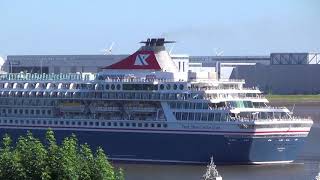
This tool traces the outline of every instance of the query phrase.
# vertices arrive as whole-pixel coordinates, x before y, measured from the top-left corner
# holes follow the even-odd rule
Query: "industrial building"
[[[199,56],[177,55],[170,55],[181,72],[189,73],[190,78],[198,78],[207,77],[225,79],[231,78],[234,79],[245,79],[248,87],[257,86],[266,93],[283,94],[320,94],[320,79],[315,77],[320,77],[320,53],[271,53],[270,56]],[[24,72],[35,73],[65,73],[88,72],[96,73],[102,70],[102,67],[112,64],[128,56],[129,55],[8,55],[3,64],[1,70],[14,73]],[[200,72],[195,74],[192,71]]]

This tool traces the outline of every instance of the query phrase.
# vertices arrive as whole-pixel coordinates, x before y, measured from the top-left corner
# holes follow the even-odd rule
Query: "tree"
[[[0,179],[16,180],[29,179],[61,179],[88,180],[92,179],[96,180],[123,180],[124,177],[122,169],[116,171],[109,162],[104,152],[101,148],[98,148],[94,155],[88,144],[79,145],[76,136],[66,137],[62,142],[60,146],[57,143],[54,134],[52,130],[48,130],[46,134],[46,143],[44,146],[41,141],[33,136],[29,131],[26,136],[21,136],[16,143],[12,143],[12,139],[7,135],[3,136],[2,145],[0,148]]]
[[[26,176],[26,179],[41,179],[45,178],[45,174],[47,155],[47,151],[39,139],[33,137],[32,133],[28,132],[26,137],[20,137],[18,141],[14,150],[19,158],[19,162],[22,164],[24,172]]]
[[[0,179],[24,179],[26,176],[22,166],[18,155],[16,152],[12,152],[12,146],[11,148],[12,142],[11,137],[6,134],[3,138],[2,142],[3,144],[0,150]]]

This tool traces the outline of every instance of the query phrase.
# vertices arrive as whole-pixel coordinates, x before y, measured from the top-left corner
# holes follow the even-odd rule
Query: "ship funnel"
[[[169,43],[175,43],[175,41],[165,41],[165,38],[148,38],[147,41],[142,41],[139,43],[144,43],[146,47],[147,45],[147,47],[154,46],[164,46],[164,44]]]
[[[178,69],[175,64],[171,58],[169,53],[165,50],[165,46],[163,46],[167,43],[175,43],[175,41],[167,41],[166,42],[164,38],[150,38],[146,41],[139,42],[145,44],[138,50],[133,54],[111,65],[104,67],[104,69],[131,70],[129,69],[140,70],[150,70],[154,71],[173,72],[171,73],[179,72]]]

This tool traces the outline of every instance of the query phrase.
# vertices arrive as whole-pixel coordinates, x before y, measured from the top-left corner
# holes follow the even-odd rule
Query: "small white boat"
[[[213,161],[213,157],[211,157],[211,161],[209,165],[207,165],[207,169],[205,174],[203,176],[203,180],[222,180],[222,178],[219,174],[216,168],[216,166]]]

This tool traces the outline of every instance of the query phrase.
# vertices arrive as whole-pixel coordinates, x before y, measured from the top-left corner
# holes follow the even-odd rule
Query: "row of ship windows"
[[[251,129],[268,128],[281,128],[298,127],[308,127],[311,125],[307,124],[273,124],[261,125],[257,125],[249,124],[251,125],[245,124],[239,124],[238,126],[242,129]]]
[[[122,87],[123,90],[158,90],[158,85],[150,84],[123,84]],[[159,87],[160,90],[182,90],[184,89],[184,85],[182,84],[160,84]],[[97,87],[96,90],[103,90],[101,89],[110,90],[121,90],[121,85],[119,84],[110,84],[112,85],[106,84],[103,89],[103,85],[100,85],[98,89]],[[89,89],[91,88],[86,88]]]
[[[182,120],[201,121],[225,121],[227,118],[227,114],[223,113],[198,113],[178,112],[174,112],[174,114],[177,120]]]
[[[171,104],[170,102],[170,107],[173,109],[207,109],[209,108],[208,103],[198,103],[182,102],[172,102]]]
[[[70,83],[72,84],[61,83],[57,84],[51,83],[46,83],[42,84],[38,83],[28,83],[24,84],[12,83],[6,83],[4,84],[0,84],[0,89],[4,88],[7,89],[13,89],[11,88],[18,89],[73,89],[94,90],[159,90],[157,89],[164,90],[183,90],[185,85],[181,84],[162,84],[158,85],[150,84],[107,84],[78,84]]]
[[[127,99],[162,99],[175,100],[179,99],[183,100],[191,97],[192,96],[182,93],[146,93],[124,92],[111,92],[109,93],[103,92],[54,92],[54,91],[49,93],[47,92],[42,92],[38,91],[40,92],[31,92],[23,94],[21,92],[9,94],[8,93],[4,94],[0,94],[0,97],[22,97],[26,98],[31,97],[49,97],[72,98],[100,98]]]
[[[8,105],[12,106],[15,105],[19,105],[36,106],[53,106],[57,103],[53,100],[45,100],[35,99],[17,98],[11,99],[3,99],[0,101],[0,105]]]
[[[35,125],[55,125],[70,126],[68,125],[75,126],[86,126],[105,127],[126,127],[153,128],[168,128],[167,124],[157,123],[145,123],[125,122],[95,122],[89,121],[89,122],[84,120],[82,121],[73,121],[67,120],[69,121],[57,120],[14,120],[10,119],[12,120],[0,120],[0,125],[1,123],[6,124],[25,124],[30,125],[28,124]]]
[[[38,109],[37,110],[31,109],[3,109],[0,111],[2,116],[7,114],[11,115],[13,114],[17,115],[15,114],[26,115],[51,115],[52,113],[52,111],[51,110],[47,110],[43,109],[42,110]]]

